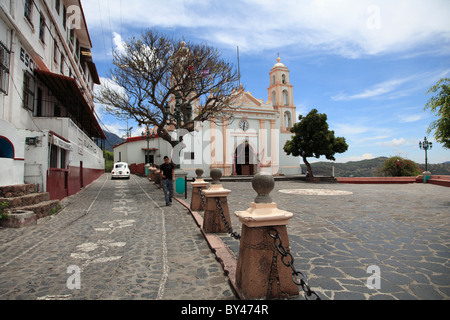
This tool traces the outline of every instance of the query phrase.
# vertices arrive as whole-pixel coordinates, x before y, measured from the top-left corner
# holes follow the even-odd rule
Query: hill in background
[[[104,131],[106,138],[107,138],[105,142],[105,149],[111,152],[113,151],[113,146],[114,146],[121,143],[125,141],[126,140],[121,138],[115,134],[109,132],[105,130]]]
[[[334,165],[335,177],[372,177],[381,176],[379,170],[388,158],[386,157],[379,157],[373,159],[358,161],[352,161],[345,163],[321,162],[311,163],[313,174],[316,175],[330,176],[332,169]],[[450,175],[450,163],[448,160],[446,163],[438,164],[428,164],[428,170],[435,175]],[[425,164],[418,164],[419,168],[423,171],[425,170]],[[306,172],[306,166],[301,163],[302,172]]]

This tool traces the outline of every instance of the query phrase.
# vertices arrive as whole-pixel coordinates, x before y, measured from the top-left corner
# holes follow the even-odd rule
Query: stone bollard
[[[155,177],[155,175],[156,167],[155,169],[152,165],[149,169],[149,174],[148,178],[153,181],[154,181]]]
[[[274,245],[274,240],[268,232],[273,229],[277,230],[282,240],[282,244],[289,253],[289,243],[286,226],[293,214],[279,209],[268,194],[273,190],[275,183],[272,175],[259,173],[253,178],[252,185],[258,195],[247,210],[235,212],[235,214],[243,225],[242,228],[240,246],[236,274],[236,282],[242,293],[246,299],[281,299],[299,295],[299,289],[292,279],[292,270],[284,265],[281,260],[282,256]]]
[[[212,169],[210,173],[212,181],[209,188],[202,191],[205,198],[206,206],[203,221],[203,230],[207,233],[225,233],[229,231],[222,217],[222,214],[230,229],[231,227],[231,220],[230,218],[227,197],[231,190],[225,189],[223,187],[219,180],[223,173],[218,169]]]
[[[161,187],[162,182],[162,178],[159,168],[159,166],[156,167],[154,178],[155,176],[154,183],[160,186]]]
[[[205,210],[205,206],[203,203],[204,200],[206,205],[206,199],[205,197],[203,201],[202,200],[200,193],[201,192],[206,189],[207,185],[208,187],[208,182],[205,182],[202,177],[203,171],[203,170],[199,168],[195,171],[197,175],[195,182],[191,182],[192,187],[192,194],[191,198],[190,209],[194,211],[200,211]]]

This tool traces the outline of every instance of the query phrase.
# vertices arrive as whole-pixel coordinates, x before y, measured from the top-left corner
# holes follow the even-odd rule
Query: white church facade
[[[293,101],[293,87],[290,83],[289,70],[278,57],[277,62],[269,72],[270,82],[267,103],[262,99],[257,99],[249,92],[242,92],[233,102],[233,118],[216,119],[196,124],[195,130],[183,137],[183,149],[177,147],[173,149],[169,143],[160,138],[150,129],[152,136],[148,141],[143,137],[136,137],[128,138],[126,142],[114,147],[114,161],[122,161],[143,166],[144,163],[163,164],[163,158],[166,154],[177,163],[179,158],[181,169],[188,173],[188,177],[195,177],[195,170],[201,167],[204,171],[204,176],[209,176],[210,169],[219,168],[224,176],[243,175],[253,175],[259,172],[267,172],[274,175],[281,174],[288,175],[301,174],[300,159],[286,154],[283,149],[284,145],[292,136],[290,129],[296,121],[296,108]]]

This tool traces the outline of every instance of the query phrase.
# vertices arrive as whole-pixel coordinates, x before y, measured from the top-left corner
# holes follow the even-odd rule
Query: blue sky
[[[424,151],[419,149],[418,142],[426,136],[427,126],[436,118],[422,109],[429,98],[425,92],[441,78],[450,76],[450,0],[400,0],[396,1],[330,0],[291,1],[287,0],[250,0],[234,1],[178,0],[155,1],[145,0],[81,0],[93,44],[93,56],[102,81],[107,79],[107,72],[112,66],[111,51],[131,36],[138,36],[143,29],[152,28],[187,40],[212,45],[221,50],[224,58],[237,65],[236,47],[239,46],[242,83],[256,98],[267,100],[267,88],[269,84],[269,71],[276,62],[277,52],[290,71],[290,81],[294,88],[294,101],[298,114],[305,114],[313,108],[328,115],[328,123],[337,136],[345,137],[349,146],[347,153],[335,155],[338,162],[361,160],[381,156],[399,155],[420,163],[424,163]],[[450,162],[450,150],[444,149],[429,134],[428,139],[433,142],[433,148],[429,153],[429,163]],[[100,107],[97,111],[106,129],[122,136],[127,124],[105,114]],[[141,129],[129,122],[134,128],[133,135],[140,134]]]

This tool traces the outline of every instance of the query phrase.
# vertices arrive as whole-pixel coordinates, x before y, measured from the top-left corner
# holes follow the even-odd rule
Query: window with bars
[[[39,31],[39,38],[41,42],[45,44],[45,31],[46,25],[45,18],[41,12],[40,16]]]
[[[23,98],[23,107],[31,111],[34,111],[34,105],[35,87],[35,83],[34,78],[32,75],[25,71],[24,74]]]
[[[33,0],[25,0],[24,3],[24,16],[33,27],[32,19],[33,7]]]
[[[2,41],[0,41],[0,92],[1,92],[7,95],[8,93],[9,81],[9,77],[10,55],[10,51]]]

